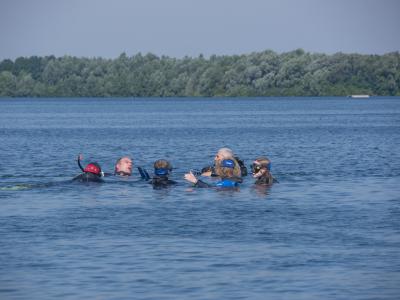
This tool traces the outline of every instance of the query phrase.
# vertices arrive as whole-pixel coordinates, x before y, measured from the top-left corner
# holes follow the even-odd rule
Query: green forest
[[[400,96],[400,53],[396,52],[380,55],[370,55],[337,53],[331,55],[305,52],[302,48],[293,51],[280,54],[270,50],[243,55],[219,56],[213,55],[207,58],[202,55],[195,57],[173,58],[165,56],[160,57],[150,53],[130,56],[123,53],[116,59],[43,56],[19,57],[14,60],[6,59],[0,62],[0,97],[181,97],[262,96],[346,96],[354,94],[364,94],[386,96]]]

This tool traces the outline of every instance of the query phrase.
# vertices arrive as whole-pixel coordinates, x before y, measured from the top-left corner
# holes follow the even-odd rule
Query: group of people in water
[[[234,188],[238,187],[243,181],[242,177],[247,176],[248,172],[246,167],[241,159],[234,155],[233,151],[228,148],[220,148],[215,156],[213,164],[204,168],[200,171],[191,171],[184,175],[184,179],[191,183],[196,187],[202,188],[205,187]],[[118,159],[114,168],[114,173],[103,173],[100,166],[97,162],[88,163],[84,168],[81,163],[82,155],[79,155],[77,161],[82,173],[73,178],[73,180],[83,182],[104,182],[103,177],[108,176],[119,176],[128,177],[132,175],[133,164],[132,159],[128,156],[124,156]],[[156,188],[161,188],[176,184],[176,181],[169,179],[172,170],[172,166],[170,162],[164,159],[160,159],[154,162],[154,175],[151,177],[145,169],[141,167],[137,167],[142,179],[146,180]],[[266,156],[262,156],[255,159],[251,165],[251,169],[252,175],[255,180],[255,184],[269,186],[278,181],[271,175],[271,162]],[[198,176],[213,177],[218,179],[212,183],[208,183],[198,178]]]

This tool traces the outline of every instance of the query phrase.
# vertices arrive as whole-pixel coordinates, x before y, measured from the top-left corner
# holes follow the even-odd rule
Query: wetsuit
[[[260,185],[271,185],[275,182],[277,182],[277,180],[268,172],[262,176],[257,178],[255,182],[255,184]]]
[[[72,179],[73,181],[86,182],[104,182],[102,178],[99,176],[95,174],[89,172],[85,172],[76,176]]]
[[[169,179],[168,176],[155,176],[148,182],[154,186],[152,187],[156,189],[163,188],[168,187],[168,186],[177,184],[177,182]]]
[[[241,171],[241,176],[243,177],[248,175],[247,167],[246,167],[244,163],[239,157],[236,156],[234,157],[236,161],[237,161]]]
[[[209,184],[203,181],[199,180],[198,180],[194,186],[202,188],[207,187],[229,188],[234,188],[239,186],[239,185],[242,181],[242,179],[237,177],[233,177],[231,178],[224,178],[214,184]]]

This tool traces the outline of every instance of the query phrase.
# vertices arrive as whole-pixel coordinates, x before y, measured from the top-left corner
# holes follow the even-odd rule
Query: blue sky
[[[395,0],[196,0],[47,0],[0,0],[0,59],[37,55],[101,57],[113,58],[124,52],[128,55],[151,52],[155,54],[176,57],[206,55],[243,54],[270,49],[279,53],[301,48],[307,51],[331,54],[337,52],[371,54],[380,54],[400,50],[400,1]]]

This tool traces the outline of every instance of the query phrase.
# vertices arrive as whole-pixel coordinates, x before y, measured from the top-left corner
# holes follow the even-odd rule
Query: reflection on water
[[[0,299],[90,298],[107,299],[240,299],[282,298],[287,299],[397,299],[399,294],[400,262],[398,251],[400,244],[400,98],[354,100],[342,98],[295,98],[261,99],[14,99],[0,101],[0,232]],[[248,175],[238,190],[219,190],[212,188],[196,189],[182,179],[189,169],[200,169],[211,162],[217,149],[223,146],[231,147],[248,165],[256,156],[267,155],[272,161],[272,173],[280,182],[270,187],[253,185],[254,179]],[[104,171],[112,173],[116,157],[133,155],[135,166],[143,166],[151,171],[155,159],[166,158],[175,166],[171,178],[179,184],[159,191],[140,178],[136,168],[131,178],[106,177],[104,184],[82,184],[69,180],[79,172],[75,159],[78,153],[84,153],[86,161],[99,161]]]

